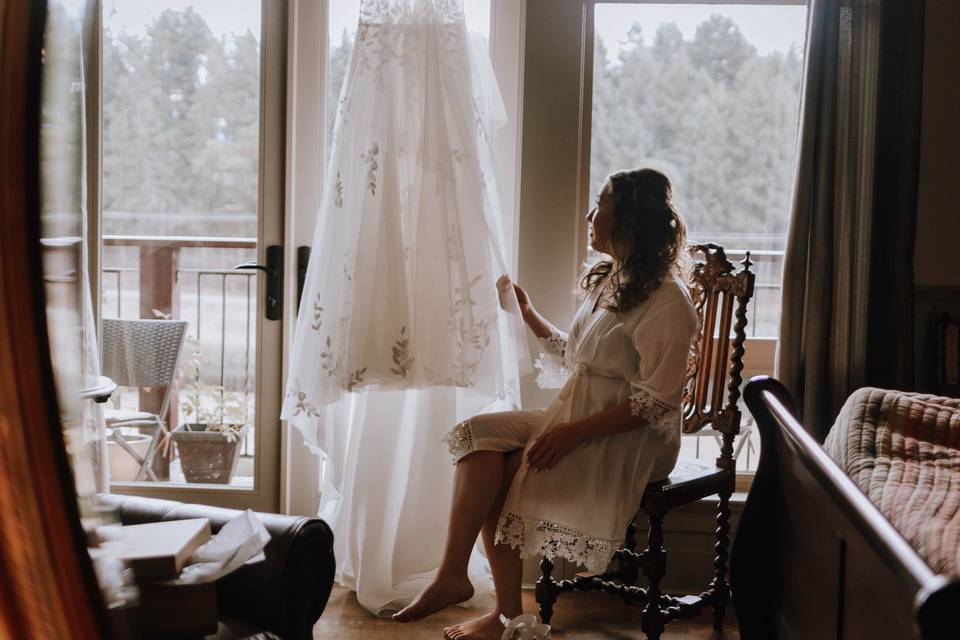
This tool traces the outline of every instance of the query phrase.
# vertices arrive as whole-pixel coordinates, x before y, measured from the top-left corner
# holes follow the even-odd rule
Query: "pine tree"
[[[746,40],[737,24],[729,17],[714,14],[697,27],[696,34],[690,48],[691,61],[698,68],[705,69],[713,79],[729,86],[744,63],[757,55],[756,49]]]
[[[152,181],[153,208],[157,211],[181,214],[197,211],[197,179],[203,177],[202,168],[198,166],[196,156],[204,141],[212,135],[213,123],[202,118],[203,109],[198,107],[202,79],[208,71],[206,64],[214,40],[208,25],[191,6],[183,11],[164,10],[147,30],[146,64],[151,83],[150,98],[151,108],[157,116],[156,129],[150,132],[153,163]]]

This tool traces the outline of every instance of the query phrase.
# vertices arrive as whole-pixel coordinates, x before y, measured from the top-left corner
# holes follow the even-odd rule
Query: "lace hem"
[[[557,557],[585,566],[589,572],[599,573],[605,571],[614,553],[619,547],[622,541],[592,537],[558,523],[527,519],[517,513],[505,512],[500,515],[495,535],[495,544],[506,544],[515,549],[519,549],[522,558],[537,555],[551,559]]]
[[[447,446],[455,464],[462,458],[475,450],[475,442],[472,430],[472,424],[468,421],[463,421],[455,426],[442,440]]]
[[[567,335],[557,330],[553,330],[550,336],[538,339],[541,346],[545,354],[548,354],[563,359],[568,341]]]
[[[655,431],[667,438],[679,437],[680,419],[679,407],[670,404],[659,399],[645,391],[641,389],[634,392],[630,397],[630,405],[631,415],[644,417],[647,422],[647,428]]]

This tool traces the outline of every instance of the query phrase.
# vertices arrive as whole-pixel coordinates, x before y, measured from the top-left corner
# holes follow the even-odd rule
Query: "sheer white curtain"
[[[468,38],[461,0],[363,0],[356,40],[339,103],[326,182],[293,343],[282,417],[303,432],[306,441],[324,457],[321,514],[334,528],[339,581],[357,591],[359,602],[376,614],[405,605],[437,568],[445,538],[453,471],[442,437],[454,424],[478,412],[519,406],[519,369],[530,369],[522,323],[511,288],[502,307],[496,284],[514,260],[505,254],[504,227],[513,223],[500,210],[490,139],[492,130],[503,122],[503,110],[489,58]],[[477,557],[472,569],[478,593],[489,592],[485,563]]]

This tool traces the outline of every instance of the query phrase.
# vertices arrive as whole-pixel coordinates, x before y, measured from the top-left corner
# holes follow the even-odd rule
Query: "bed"
[[[896,399],[881,390],[863,390],[852,395],[826,443],[830,453],[810,436],[794,416],[793,401],[777,380],[758,376],[747,385],[744,397],[761,433],[760,463],[735,536],[731,568],[733,599],[743,639],[757,639],[960,639],[960,586],[954,525],[960,518],[960,458],[960,402],[905,394],[910,427],[887,415]],[[913,409],[915,398],[941,405],[932,409]],[[922,424],[931,428],[937,447],[925,442]],[[871,498],[891,516],[886,517]]]

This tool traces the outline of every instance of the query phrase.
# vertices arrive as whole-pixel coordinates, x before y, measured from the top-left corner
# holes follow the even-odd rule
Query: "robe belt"
[[[574,367],[573,373],[561,390],[559,394],[558,399],[566,401],[572,392],[574,385],[581,379],[593,375],[615,379],[623,379],[619,374],[603,372],[593,369],[584,362],[577,362]]]

